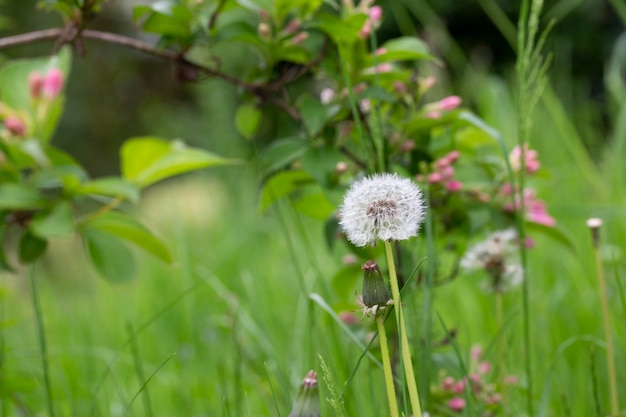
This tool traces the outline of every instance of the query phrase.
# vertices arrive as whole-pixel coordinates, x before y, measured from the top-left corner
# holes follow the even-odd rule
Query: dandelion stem
[[[387,338],[384,323],[385,320],[384,315],[377,315],[376,320],[380,342],[381,351],[385,381],[390,410],[390,417],[398,417],[399,415],[397,400],[394,385],[389,351]]]
[[[505,354],[504,335],[503,331],[504,327],[503,310],[503,295],[500,291],[496,291],[495,294],[496,314],[496,318],[498,330],[498,374],[501,385],[501,402],[504,416],[506,416],[506,396],[504,380],[505,376]]]
[[[35,266],[30,267],[30,273],[31,293],[37,328],[38,340],[40,347],[41,358],[44,382],[49,417],[53,417],[55,416],[53,404],[52,392],[49,374],[49,366],[47,344],[44,327],[42,311],[36,284]]]
[[[392,294],[394,302],[394,309],[396,313],[396,318],[399,324],[400,330],[401,346],[400,350],[407,382],[407,386],[414,417],[422,417],[420,402],[411,357],[403,311],[400,295],[399,286],[396,272],[392,247],[390,241],[384,241],[388,264]]]
[[[604,275],[601,257],[597,242],[594,242],[593,248],[599,285],[600,298],[602,306],[603,322],[606,344],[606,351],[609,383],[610,397],[611,416],[617,416],[619,412],[617,388],[613,339],[606,290],[606,281]]]

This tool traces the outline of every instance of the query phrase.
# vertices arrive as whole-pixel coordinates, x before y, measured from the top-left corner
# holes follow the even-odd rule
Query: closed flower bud
[[[30,94],[32,98],[38,98],[41,96],[41,92],[43,84],[43,78],[39,72],[32,72],[28,77],[28,81]]]
[[[386,306],[391,299],[391,295],[388,287],[383,278],[379,268],[375,261],[369,260],[361,267],[364,272],[364,277],[362,295],[364,305],[369,308],[377,306],[382,307]]]
[[[64,77],[62,72],[58,68],[54,68],[49,70],[43,80],[43,83],[41,87],[41,91],[43,96],[49,98],[53,98],[57,97],[60,93],[63,87],[64,83]]]
[[[14,136],[24,136],[26,132],[26,127],[24,123],[20,117],[12,115],[5,118],[4,123],[5,128]]]
[[[304,379],[292,410],[288,417],[320,417],[319,390],[317,380],[317,373],[311,369]]]

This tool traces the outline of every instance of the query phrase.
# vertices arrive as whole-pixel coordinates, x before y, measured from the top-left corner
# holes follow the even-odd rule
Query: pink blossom
[[[459,380],[454,387],[454,392],[459,393],[463,393],[465,389],[466,383],[466,381],[464,380]]]
[[[385,48],[379,48],[375,50],[374,55],[378,56],[383,55],[387,53],[387,49]]]
[[[369,18],[371,21],[375,23],[379,21],[382,17],[383,11],[381,7],[379,6],[371,6],[369,10]]]
[[[445,377],[442,382],[442,386],[441,386],[444,391],[451,391],[454,389],[456,382],[454,378],[449,376],[447,377]]]
[[[9,115],[4,120],[4,125],[7,130],[14,136],[24,136],[26,132],[26,127],[24,121],[20,117],[13,115]]]
[[[300,32],[292,38],[292,44],[297,45],[301,44],[307,40],[309,36],[308,32]]]
[[[41,91],[44,97],[50,98],[54,98],[59,95],[63,87],[64,83],[64,77],[62,72],[57,68],[52,68],[48,72],[43,80]]]
[[[458,151],[454,150],[445,155],[442,159],[445,158],[449,164],[454,164],[458,159],[460,155],[460,154]]]
[[[359,36],[363,39],[367,39],[370,35],[372,30],[372,24],[370,20],[366,20],[362,28],[361,28],[359,32]]]
[[[479,373],[484,375],[485,374],[489,373],[491,371],[492,367],[491,363],[487,361],[484,361],[479,363],[477,368]]]
[[[359,321],[357,317],[353,314],[349,312],[344,311],[339,313],[339,316],[342,322],[349,325],[355,325],[359,323]]]
[[[454,176],[455,170],[452,166],[448,165],[445,165],[440,171],[441,174],[444,179],[448,180],[452,178]]]
[[[471,349],[470,354],[472,359],[475,361],[478,361],[482,356],[483,352],[482,347],[478,344],[476,344],[471,347]]]
[[[394,88],[395,91],[399,93],[403,94],[407,93],[408,90],[406,84],[401,81],[396,80],[393,84]]]
[[[42,75],[38,72],[31,72],[28,77],[28,82],[30,94],[32,98],[38,98],[40,97],[44,79],[43,79]]]
[[[387,73],[393,71],[393,65],[390,63],[384,63],[377,65],[378,66],[368,68],[363,71],[366,74]]]
[[[495,404],[500,402],[501,400],[501,395],[497,393],[493,393],[493,394],[487,397],[486,402],[488,405],[491,404]]]
[[[285,33],[289,34],[293,34],[297,32],[300,28],[301,26],[301,22],[298,18],[294,18],[286,25],[285,29]]]
[[[356,263],[358,260],[358,258],[353,254],[348,254],[344,256],[343,255],[342,262],[345,265],[351,265],[356,264]]]
[[[435,76],[430,76],[428,77],[420,80],[420,88],[425,91],[429,89],[435,84],[437,80]]]
[[[425,114],[425,118],[430,119],[437,119],[441,118],[441,113],[436,111],[430,111]]]
[[[461,190],[463,187],[462,183],[461,182],[456,180],[451,180],[453,181],[447,181],[444,185],[447,190],[451,192],[453,192]]]
[[[527,249],[531,249],[535,247],[535,242],[533,238],[526,236],[528,237],[525,237],[524,245]]]
[[[462,411],[465,407],[466,403],[464,399],[460,397],[455,397],[448,401],[447,405],[452,411],[456,411],[458,412]]]
[[[524,144],[521,149],[519,145],[514,147],[509,156],[509,161],[514,172],[519,172],[522,168],[522,154],[523,152],[524,161],[523,163],[526,173],[530,175],[538,171],[541,165],[538,159],[538,152],[535,150],[529,149],[527,144]]]
[[[438,104],[439,108],[444,111],[447,111],[455,109],[461,105],[462,101],[461,97],[455,96],[449,96],[439,101]]]
[[[442,177],[441,173],[437,172],[432,172],[428,177],[428,179],[429,183],[434,184],[439,182],[442,181],[443,177]]]

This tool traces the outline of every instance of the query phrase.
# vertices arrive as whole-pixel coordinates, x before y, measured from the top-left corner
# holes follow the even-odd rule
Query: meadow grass
[[[379,416],[387,407],[381,368],[366,355],[347,387],[342,386],[352,375],[364,350],[347,335],[346,328],[365,344],[374,326],[368,320],[343,328],[310,296],[313,292],[337,310],[351,308],[341,303],[330,280],[341,265],[342,250],[326,248],[321,223],[297,214],[287,200],[262,215],[257,211],[258,176],[253,166],[234,168],[169,181],[152,189],[135,212],[166,240],[176,259],[171,267],[140,253],[140,274],[132,283],[113,285],[100,280],[82,259],[80,241],[61,240],[46,259],[14,276],[1,276],[0,301],[2,305],[0,388],[14,400],[1,402],[0,416],[19,415],[19,404],[37,415],[47,408],[36,326],[27,278],[34,268],[46,336],[54,411],[57,416],[287,416],[302,378],[309,369],[320,369],[320,356],[328,366],[336,385],[344,392],[346,415]],[[593,137],[604,149],[591,158],[582,135],[596,130],[572,118],[549,85],[535,110],[529,140],[551,175],[537,187],[559,225],[571,237],[572,249],[548,237],[529,231],[537,246],[528,252],[528,303],[535,416],[608,415],[609,401],[600,306],[590,233],[584,223],[588,217],[603,217],[602,244],[615,343],[618,386],[626,385],[626,333],[623,298],[624,261],[622,249],[625,245],[623,152],[625,148],[624,96],[610,138]],[[494,297],[480,290],[480,274],[460,274],[452,283],[433,288],[431,336],[439,340],[453,330],[457,333],[455,344],[433,350],[429,358],[422,358],[424,295],[414,289],[403,301],[415,352],[420,395],[434,382],[441,367],[457,377],[463,376],[471,345],[479,342],[485,349],[485,357],[495,363],[498,336],[506,342],[506,372],[520,376],[521,383],[507,391],[509,416],[522,416],[526,407],[526,373],[521,294],[519,290],[503,295],[504,329],[498,330]],[[514,84],[505,78],[469,70],[464,91],[471,91],[479,116],[502,133],[510,148],[518,142]],[[327,400],[329,386],[321,382],[322,415],[336,415]],[[406,243],[420,253],[426,253],[426,235]],[[189,130],[203,122],[191,121]],[[462,415],[471,416],[471,404]],[[485,0],[482,7],[494,6]]]

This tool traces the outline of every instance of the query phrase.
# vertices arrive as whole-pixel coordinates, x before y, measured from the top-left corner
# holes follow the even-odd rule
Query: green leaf
[[[29,75],[34,71],[44,74],[52,68],[60,68],[66,80],[71,66],[71,51],[69,47],[63,47],[57,55],[51,57],[17,60],[13,60],[6,63],[0,70],[0,101],[5,105],[15,110],[19,110],[30,111],[31,101],[28,80]]]
[[[377,54],[376,59],[377,63],[394,61],[415,60],[425,59],[439,61],[436,57],[430,53],[429,49],[426,43],[415,37],[399,37],[385,42],[380,48],[385,52]]]
[[[184,22],[173,16],[153,12],[148,15],[143,24],[142,28],[145,32],[152,33],[175,38],[186,38],[190,36],[189,28],[187,22]]]
[[[266,172],[271,172],[285,167],[303,155],[310,147],[310,141],[299,138],[286,138],[273,141],[264,151],[261,157],[263,167]]]
[[[111,282],[118,283],[131,281],[135,274],[135,262],[132,254],[121,240],[109,234],[92,229],[85,229],[82,232],[90,259],[94,266],[103,277]]]
[[[251,140],[258,129],[261,119],[261,112],[255,104],[251,102],[247,102],[238,107],[235,118],[235,123],[237,131],[247,140]]]
[[[0,227],[0,272],[12,272],[13,270],[7,259],[4,248],[4,238],[7,228],[5,227]],[[0,218],[4,218],[7,213],[0,212]]]
[[[148,229],[136,220],[124,214],[117,212],[108,212],[92,219],[83,225],[84,229],[95,230],[116,236],[117,238],[125,240],[131,243],[162,260],[168,263],[172,262],[169,251],[159,238],[158,238]]]
[[[22,263],[30,263],[38,259],[45,251],[47,247],[47,241],[35,235],[29,231],[25,232],[20,239],[18,254],[19,258]]]
[[[308,194],[298,199],[294,204],[294,208],[299,212],[315,219],[323,221],[329,218],[335,210],[335,207],[322,192]]]
[[[339,44],[351,44],[361,40],[359,33],[367,19],[367,15],[359,13],[348,15],[342,19],[332,14],[323,12],[318,15],[316,20],[312,25],[324,32],[333,39],[334,43]]]
[[[338,296],[340,300],[345,301],[352,299],[353,301],[355,292],[360,293],[362,284],[363,272],[360,265],[358,263],[346,266],[337,271],[331,280],[332,286],[333,289]]]
[[[568,235],[565,231],[553,226],[549,226],[529,221],[525,221],[526,229],[530,232],[537,232],[549,237],[555,241],[560,243],[574,253],[577,253],[576,248],[574,243],[572,237]]]
[[[314,182],[310,175],[303,171],[286,171],[273,175],[267,182],[262,190],[260,202],[260,211],[263,212],[281,198],[301,188],[314,183]]]
[[[222,165],[238,163],[238,161],[225,159],[214,154],[200,149],[188,147],[181,141],[170,142],[156,137],[140,137],[127,140],[121,148],[121,164],[123,177],[142,188],[152,184],[160,180],[180,174],[208,167]]]
[[[52,211],[35,217],[31,224],[30,230],[36,235],[44,239],[52,237],[62,237],[71,235],[74,230],[74,221],[72,211],[68,202],[62,202],[55,207]]]
[[[298,107],[301,113],[303,122],[310,137],[314,137],[317,136],[329,118],[326,107],[317,99],[307,93],[302,95],[298,101]]]
[[[0,210],[32,210],[45,208],[47,206],[47,202],[45,198],[35,190],[19,184],[0,184]]]
[[[337,163],[344,159],[343,155],[336,148],[329,146],[325,146],[321,147],[311,147],[302,158],[302,168],[308,173],[320,184],[326,186],[332,186],[336,184],[337,178],[335,170]]]
[[[79,187],[76,191],[77,194],[91,194],[123,198],[133,203],[138,203],[140,193],[138,187],[132,183],[122,178],[116,177],[105,177],[85,183]]]

